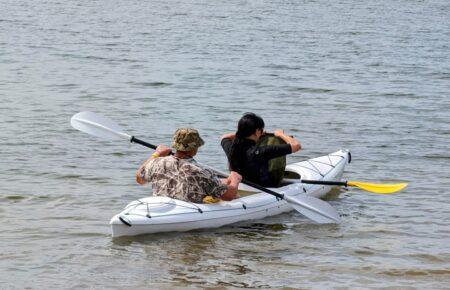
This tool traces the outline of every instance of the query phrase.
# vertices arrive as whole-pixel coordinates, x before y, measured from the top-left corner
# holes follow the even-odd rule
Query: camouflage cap
[[[200,136],[197,130],[192,128],[179,128],[181,129],[177,129],[175,133],[174,132],[172,147],[173,148],[179,151],[190,151],[194,149],[196,149],[205,144],[203,140]]]

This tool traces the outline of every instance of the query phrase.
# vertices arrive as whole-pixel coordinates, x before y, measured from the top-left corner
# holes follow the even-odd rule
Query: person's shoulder
[[[234,141],[230,138],[224,137],[226,138],[222,138],[221,141],[221,145],[224,146],[225,146],[232,143]]]
[[[167,156],[165,157],[158,157],[151,160],[149,162],[147,165],[147,167],[155,167],[170,164],[174,162],[173,158],[171,156]]]

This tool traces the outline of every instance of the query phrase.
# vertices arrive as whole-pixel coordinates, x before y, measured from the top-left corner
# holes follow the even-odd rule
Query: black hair
[[[242,172],[242,162],[245,162],[245,152],[243,146],[243,141],[248,137],[255,133],[257,129],[263,130],[265,125],[263,119],[259,116],[253,113],[249,112],[243,115],[239,121],[235,139],[233,141],[230,151],[229,161],[231,170],[239,172]]]

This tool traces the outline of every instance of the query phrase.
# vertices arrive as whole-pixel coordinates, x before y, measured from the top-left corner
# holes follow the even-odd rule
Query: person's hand
[[[242,180],[242,176],[238,173],[234,171],[231,171],[229,177],[232,180],[236,180],[234,181],[241,182]]]
[[[159,145],[156,149],[156,151],[159,155],[160,156],[167,156],[171,151],[171,149],[167,146],[163,144]]]
[[[283,130],[279,129],[274,131],[274,135],[277,137],[281,137],[285,135]]]

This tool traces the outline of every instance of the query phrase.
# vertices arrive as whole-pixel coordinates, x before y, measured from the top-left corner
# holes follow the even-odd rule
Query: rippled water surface
[[[425,1],[324,1],[105,1],[22,1],[0,0],[0,218],[2,222],[0,237],[0,285],[1,289],[126,288],[132,289],[201,287],[222,288],[234,287],[361,288],[444,289],[450,286],[450,207],[448,201],[450,181],[450,4],[447,0]],[[343,224],[315,226],[296,212],[213,230],[111,239],[109,219],[131,201],[150,194],[150,188],[134,184],[134,171],[151,152],[144,148],[118,141],[101,141],[71,128],[69,122],[72,114],[86,110],[95,111],[116,120],[126,131],[152,143],[169,143],[172,132],[179,126],[192,126],[199,129],[206,142],[198,157],[199,161],[225,169],[225,159],[217,139],[222,133],[233,131],[242,112],[255,111],[265,119],[268,131],[281,127],[301,140],[304,150],[288,158],[290,163],[325,154],[341,148],[351,149],[354,159],[345,172],[345,178],[378,182],[409,181],[411,186],[397,195],[383,196],[352,189],[335,194],[329,201],[343,217]]]

